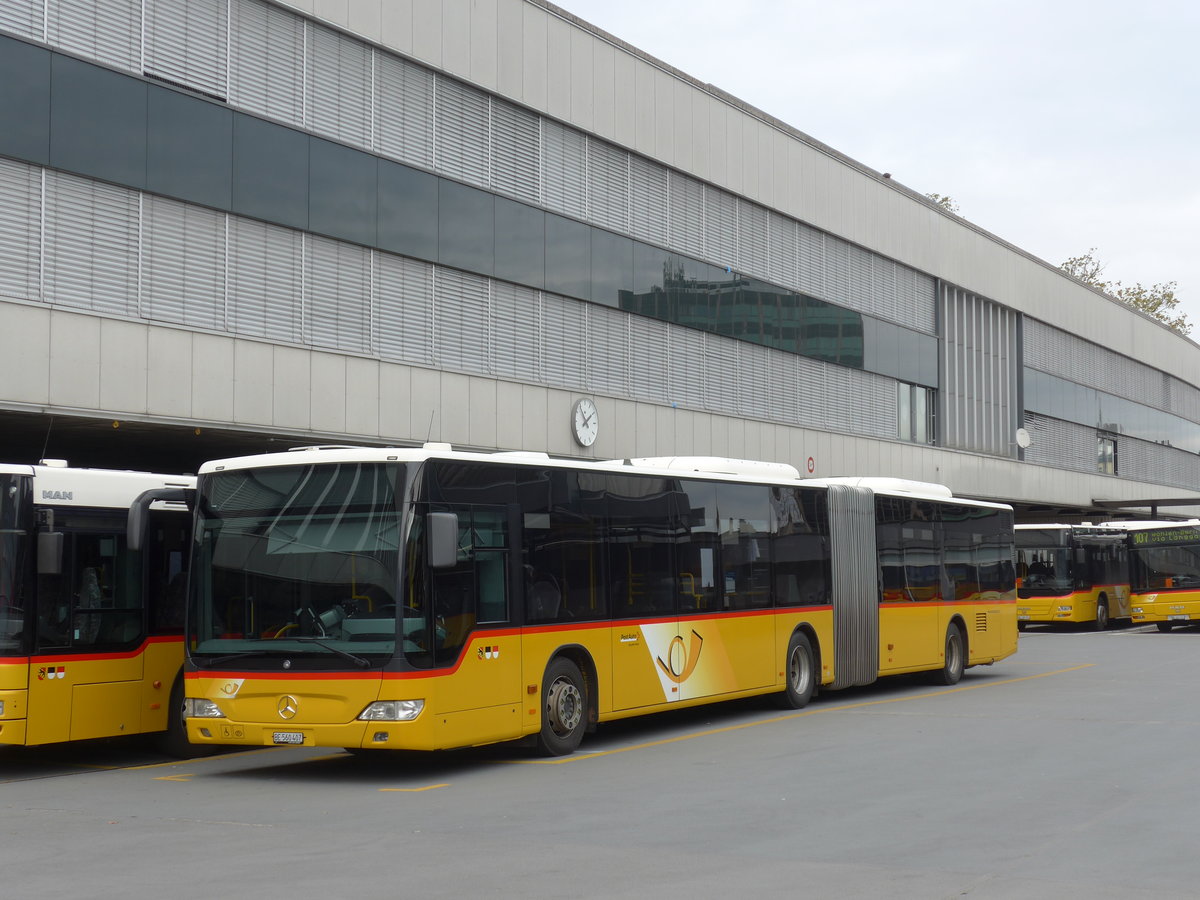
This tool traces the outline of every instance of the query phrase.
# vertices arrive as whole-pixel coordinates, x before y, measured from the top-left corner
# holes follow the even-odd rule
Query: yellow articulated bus
[[[0,745],[32,745],[157,732],[164,750],[182,754],[188,747],[182,721],[183,621],[191,519],[186,505],[182,501],[195,478],[66,467],[65,462],[48,460],[37,466],[0,464]],[[132,530],[145,548],[132,550],[126,538]]]
[[[1107,524],[1126,530],[1130,558],[1132,620],[1136,623],[1155,623],[1159,631],[1169,631],[1175,626],[1200,622],[1200,519],[1175,522],[1115,522]]]
[[[1065,623],[1090,626],[1098,630],[1106,629],[1112,620],[1131,619],[1129,562],[1125,530],[1104,526],[1051,524],[1020,524],[1015,527],[1017,570],[1017,616],[1019,628],[1028,623]]]
[[[862,480],[802,481],[793,466],[703,458],[580,462],[534,453],[466,453],[435,443],[420,449],[313,449],[206,463],[198,478],[188,622],[185,716],[191,742],[433,750],[525,739],[550,755],[570,754],[597,723],[677,707],[773,693],[784,707],[802,708],[819,688],[867,684],[886,674],[927,671],[940,683],[954,684],[967,666],[993,663],[1016,651],[1012,510],[1008,506],[956,499],[942,486]]]

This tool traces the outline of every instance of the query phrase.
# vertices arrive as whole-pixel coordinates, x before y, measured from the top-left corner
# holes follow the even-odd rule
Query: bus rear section
[[[180,499],[192,480],[142,473],[81,469],[53,465],[0,467],[0,744],[34,745],[147,733],[159,734],[165,749],[182,753],[186,747],[181,720],[184,594],[191,518],[184,504],[157,502],[141,520],[141,548],[133,549],[127,541],[130,508],[145,491],[167,491]]]
[[[1128,621],[1131,617],[1129,560],[1125,531],[1104,526],[1049,524],[1022,524],[1015,527],[1019,624],[1069,624],[1103,630],[1114,620]]]
[[[187,645],[187,728],[192,742],[433,750],[528,738],[551,754],[573,751],[585,732],[608,720],[719,700],[773,694],[787,708],[803,707],[821,685],[844,687],[901,671],[929,671],[950,684],[968,667],[1000,660],[1016,649],[1010,508],[908,493],[890,500],[866,486],[809,483],[773,472],[737,473],[737,466],[650,460],[587,463],[532,454],[472,454],[439,445],[422,449],[314,450],[206,463],[200,472]],[[903,561],[914,521],[924,522],[932,535],[896,577],[925,586],[903,609],[880,610],[878,546],[896,547]],[[882,538],[878,516],[891,515]]]

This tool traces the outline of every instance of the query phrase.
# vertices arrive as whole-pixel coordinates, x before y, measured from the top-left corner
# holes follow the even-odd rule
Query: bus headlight
[[[1072,612],[1073,606],[1058,606],[1057,611],[1061,613],[1068,613]]]
[[[184,708],[183,713],[185,718],[222,718],[226,716],[215,702],[206,699],[186,698],[184,702]]]
[[[414,700],[378,701],[367,706],[358,717],[359,720],[368,721],[409,721],[414,719],[422,712],[424,705],[424,700]]]

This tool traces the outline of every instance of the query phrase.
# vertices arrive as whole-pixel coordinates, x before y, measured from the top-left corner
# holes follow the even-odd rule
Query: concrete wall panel
[[[149,327],[143,324],[111,319],[100,320],[100,404],[102,409],[142,415],[147,411],[148,335]]]
[[[50,403],[56,406],[75,407],[86,409],[98,409],[100,397],[101,319],[65,312],[55,311],[51,316],[50,389]]]
[[[498,54],[497,49],[499,34],[498,12],[496,0],[470,0],[469,42],[470,46],[470,77],[472,81],[483,88],[493,92],[498,89]]]
[[[0,301],[0,321],[4,322],[0,330],[0,384],[3,388],[3,398],[11,403],[43,405],[50,401],[51,344],[51,310],[47,308]]]
[[[347,414],[348,380],[347,367],[352,358],[335,354],[314,352],[309,358],[311,385],[309,396],[309,417],[311,429],[318,432],[345,433],[348,429]]]

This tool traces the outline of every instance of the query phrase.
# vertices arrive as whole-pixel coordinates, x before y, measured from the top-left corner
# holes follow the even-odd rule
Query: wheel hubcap
[[[583,698],[577,687],[568,680],[558,679],[550,688],[547,694],[547,718],[555,733],[561,735],[569,734],[580,724],[583,712]]]
[[[789,679],[794,692],[801,695],[806,691],[810,673],[807,657],[798,646],[793,652],[789,664]]]

